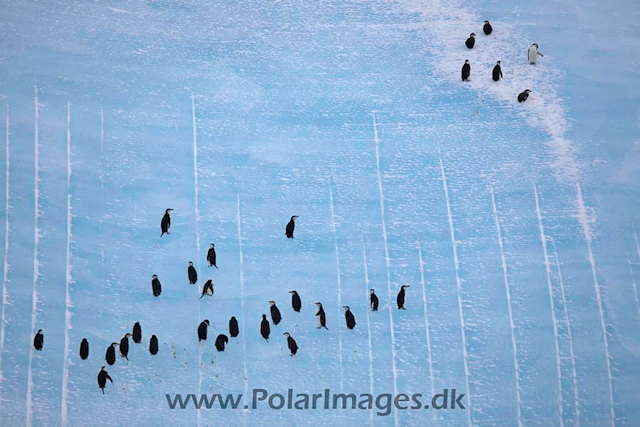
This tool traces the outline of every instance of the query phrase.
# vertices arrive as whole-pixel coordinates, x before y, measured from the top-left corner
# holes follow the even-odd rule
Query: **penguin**
[[[406,310],[405,309],[404,305],[405,303],[405,288],[411,287],[408,285],[402,285],[397,297],[397,301],[398,309]]]
[[[82,360],[86,360],[88,358],[89,354],[89,344],[86,338],[84,338],[81,343],[80,345],[80,349],[79,353],[80,357]]]
[[[200,299],[204,297],[205,295],[212,296],[214,295],[214,286],[213,281],[210,279],[205,282]]]
[[[207,260],[209,264],[209,267],[214,266],[217,270],[218,268],[216,264],[216,259],[215,244],[211,243],[208,250],[207,255]]]
[[[537,51],[539,47],[537,43],[533,43],[528,50],[527,57],[528,55],[528,60],[530,64],[536,64],[537,58],[537,56],[545,57],[544,56],[541,52]]]
[[[492,32],[492,27],[489,21],[487,20],[484,21],[483,31],[485,35],[490,35]]]
[[[115,346],[118,346],[118,343],[114,342],[108,347],[108,348],[106,352],[105,357],[106,362],[110,365],[114,364],[116,360],[115,350]]]
[[[376,295],[374,289],[370,289],[370,303],[371,311],[378,311],[379,301],[378,297]]]
[[[154,274],[152,277],[152,290],[154,297],[159,297],[162,291],[161,284],[159,280],[157,275]]]
[[[128,361],[129,344],[128,337],[133,335],[129,333],[126,333],[122,339],[120,341],[119,348],[121,356],[125,358]]]
[[[283,334],[287,339],[287,344],[290,351],[290,356],[294,356],[297,352],[299,347],[298,346],[296,342],[290,335],[287,331]]]
[[[174,210],[170,208],[169,208],[167,209],[166,209],[165,213],[161,221],[161,237],[165,234],[170,234],[171,221],[170,212]]]
[[[223,334],[219,334],[216,339],[215,342],[215,346],[218,351],[221,352],[225,350],[225,346],[228,342],[228,338],[227,336]]]
[[[293,290],[289,292],[292,296],[292,307],[294,311],[299,312],[300,312],[301,308],[301,300],[297,292],[298,291]]]
[[[462,68],[461,74],[462,78],[462,81],[469,81],[471,66],[470,68],[469,60],[465,60],[465,62]]]
[[[42,329],[39,329],[34,337],[33,344],[34,348],[39,351],[41,351],[43,347],[44,340],[44,336],[42,332]]]
[[[356,323],[355,317],[351,311],[349,306],[343,306],[343,307],[345,311],[345,318],[346,324],[349,329],[353,329],[355,327]]]
[[[204,340],[205,342],[207,339],[207,334],[208,328],[210,325],[210,323],[208,319],[206,319],[200,323],[198,327],[198,334],[199,342]]]
[[[188,276],[189,282],[191,285],[196,284],[197,280],[197,272],[193,265],[193,262],[189,262],[188,269]]]
[[[268,342],[270,334],[270,325],[266,315],[267,314],[263,314],[261,323],[260,328],[260,332],[262,337]]]
[[[465,44],[468,49],[472,49],[474,47],[475,43],[475,38],[476,34],[475,33],[471,33],[469,37],[466,41]]]
[[[107,379],[108,380],[112,383],[114,382],[105,369],[105,366],[102,366],[101,370],[98,375],[97,377],[97,381],[99,386],[102,391],[103,395],[106,384]]]
[[[326,326],[326,315],[321,303],[316,301],[315,305],[318,307],[318,311],[316,313],[316,317],[318,324],[317,328],[319,329],[324,327],[324,328],[328,330]]]
[[[274,301],[269,301],[271,318],[274,325],[278,325],[282,319],[281,313],[280,312]]]
[[[525,102],[528,98],[531,91],[528,89],[526,89],[526,90],[520,93],[517,98],[518,100],[518,102]]]
[[[139,322],[136,322],[133,327],[132,334],[133,341],[137,344],[141,343],[142,337],[141,326]]]
[[[492,71],[492,77],[494,81],[498,82],[502,76],[503,78],[503,75],[501,69],[501,61],[497,61],[497,62]]]
[[[158,340],[156,336],[157,335],[152,335],[150,339],[149,347],[149,351],[151,355],[154,355],[158,353]]]
[[[286,227],[286,231],[285,233],[287,238],[293,239],[294,237],[295,221],[298,217],[297,215],[293,215],[290,220]]]
[[[229,335],[232,337],[237,337],[239,334],[239,328],[237,319],[233,316],[232,316],[229,321]]]

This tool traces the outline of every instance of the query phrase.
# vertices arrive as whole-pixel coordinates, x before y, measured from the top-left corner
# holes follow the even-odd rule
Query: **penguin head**
[[[264,320],[266,320],[266,314],[262,314],[263,321]]]
[[[484,21],[485,24],[489,24],[489,21],[487,20]]]
[[[402,284],[401,289],[404,289],[410,287],[410,285],[403,285]]]
[[[523,92],[528,93],[530,93],[532,91],[528,89],[524,89],[526,90]]]
[[[300,216],[295,215],[294,214],[291,218],[292,221],[294,221]]]
[[[531,45],[537,49],[539,47],[537,43],[534,43]]]
[[[370,289],[370,291],[369,291],[371,295],[374,295],[375,293],[374,289]]]
[[[131,333],[127,333],[126,332],[125,337],[130,337],[133,335]]]
[[[284,336],[288,338],[289,336],[290,338],[290,334],[287,332],[283,333]]]
[[[467,58],[465,61],[465,64],[469,64],[469,60]]]
[[[87,342],[87,339],[85,338],[83,338],[82,342]]]
[[[189,261],[188,265],[189,263],[189,266],[193,266],[193,262]]]
[[[274,301],[269,301],[270,306],[275,306],[276,305]]]
[[[293,290],[288,292],[293,295],[297,295],[297,291]]]
[[[214,248],[215,247],[214,243],[211,243],[210,246],[210,248]]]
[[[166,213],[168,213],[174,210],[175,209],[169,208],[167,208],[165,212]]]
[[[501,63],[501,62],[499,59],[497,62],[497,65],[500,65]]]
[[[159,277],[155,274],[153,274],[152,277],[152,279],[156,279]]]
[[[350,307],[348,306],[343,306],[343,307],[345,311],[346,312],[350,311]]]
[[[104,371],[105,370],[105,366],[102,366],[101,369],[101,371]]]
[[[208,326],[210,326],[210,323],[208,319],[205,319],[203,323],[204,323]]]
[[[471,33],[470,36],[471,38],[475,38],[476,34],[475,33]]]
[[[39,329],[37,332],[38,334],[42,332],[42,329]]]
[[[322,307],[322,304],[319,302],[317,302],[314,304],[320,308]]]
[[[116,346],[117,346],[120,344],[116,342],[113,342],[111,345],[111,347]]]

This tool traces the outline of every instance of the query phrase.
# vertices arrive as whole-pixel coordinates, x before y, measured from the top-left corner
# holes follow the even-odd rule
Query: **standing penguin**
[[[110,365],[112,365],[116,362],[115,346],[118,346],[118,343],[114,342],[108,347],[108,348],[106,352],[105,357],[106,362]]]
[[[39,351],[41,351],[43,347],[44,340],[44,336],[42,332],[42,329],[39,329],[34,337],[33,344],[34,348]]]
[[[528,60],[530,64],[536,64],[537,58],[537,56],[545,57],[544,56],[541,52],[537,51],[539,47],[537,43],[533,43],[528,50]]]
[[[528,89],[526,89],[526,90],[520,93],[517,98],[518,100],[518,102],[525,102],[528,98],[531,91]]]
[[[318,310],[315,315],[317,320],[318,325],[317,328],[319,329],[324,327],[324,328],[328,330],[326,326],[326,315],[321,303],[320,302],[316,302],[315,304],[318,308]]]
[[[501,61],[497,61],[497,62],[492,71],[492,77],[495,82],[499,81],[503,76],[501,69]]]
[[[159,280],[157,275],[154,274],[152,277],[152,283],[151,281],[152,286],[152,290],[154,297],[157,297],[161,295],[162,289],[161,284]]]
[[[214,295],[214,286],[213,281],[210,279],[205,282],[200,299],[204,297],[205,295],[212,296]]]
[[[199,342],[204,340],[205,342],[207,339],[207,334],[208,328],[210,325],[210,323],[208,319],[206,319],[200,323],[197,330],[198,334]]]
[[[345,311],[345,318],[346,324],[349,329],[353,329],[354,328],[356,324],[355,317],[351,311],[349,306],[343,306],[343,307]]]
[[[278,325],[282,319],[281,313],[280,312],[274,301],[269,301],[270,307],[270,312],[273,324]]]
[[[469,60],[465,60],[465,62],[462,68],[461,73],[462,81],[469,81],[471,66],[470,68]]]
[[[215,346],[217,350],[221,352],[225,350],[225,346],[228,342],[228,338],[227,336],[223,334],[219,334],[216,339],[215,342]]]
[[[193,285],[194,284],[196,284],[197,280],[197,272],[194,266],[193,267],[193,262],[189,262],[188,269],[188,275],[189,283]]]
[[[232,316],[229,321],[229,333],[231,337],[237,337],[239,334],[239,328],[237,319],[233,316]]]
[[[174,210],[170,208],[169,208],[167,209],[166,209],[165,213],[161,221],[161,229],[162,233],[161,234],[161,238],[166,232],[166,234],[170,234],[171,221],[170,212]]]
[[[150,339],[149,350],[150,354],[153,355],[157,354],[158,352],[158,340],[156,336],[157,335],[152,335]]]
[[[474,47],[475,43],[475,38],[476,34],[475,33],[471,33],[469,37],[466,41],[465,44],[468,49],[472,49]]]
[[[104,394],[104,390],[106,385],[106,381],[108,380],[112,383],[114,382],[105,369],[105,366],[102,366],[101,370],[97,376],[97,380],[98,384],[101,389],[103,394]]]
[[[293,290],[289,292],[292,296],[292,307],[294,311],[299,312],[300,312],[301,308],[301,301],[300,297],[297,292],[298,291]]]
[[[490,35],[492,32],[492,27],[489,21],[487,20],[484,21],[483,31],[485,34],[486,35]]]
[[[262,337],[268,342],[268,341],[270,334],[270,325],[268,320],[266,314],[263,314],[261,323],[260,328],[260,332]]]
[[[298,350],[298,346],[296,342],[290,335],[287,331],[283,334],[287,339],[287,341],[288,347],[290,351],[290,356],[294,356],[297,352]]]
[[[211,243],[208,250],[207,255],[207,260],[209,264],[209,267],[214,266],[217,270],[218,268],[216,264],[216,259],[215,244]]]
[[[379,300],[375,293],[374,289],[370,289],[370,306],[372,311],[378,311],[379,301]]]
[[[135,322],[132,332],[132,336],[134,343],[138,344],[141,343],[142,337],[141,326],[139,322]]]
[[[405,289],[411,286],[407,285],[402,285],[397,297],[397,301],[398,309],[406,310],[405,309],[404,305],[405,303]]]
[[[79,353],[80,357],[82,360],[86,360],[88,358],[89,354],[89,344],[86,338],[84,338],[81,343],[80,345],[80,349]]]
[[[128,361],[129,342],[127,338],[133,334],[127,333],[126,333],[122,339],[120,341],[119,348],[121,356],[123,357]]]
[[[286,237],[291,239],[294,238],[295,221],[298,217],[297,215],[293,215],[290,220],[286,227]]]

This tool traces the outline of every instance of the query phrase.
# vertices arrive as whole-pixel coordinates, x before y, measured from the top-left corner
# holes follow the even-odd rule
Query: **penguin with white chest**
[[[397,296],[397,303],[398,309],[405,310],[405,289],[411,286],[407,285],[402,285],[400,290]]]
[[[319,301],[314,304],[318,307],[318,311],[317,311],[315,316],[316,316],[318,326],[316,327],[319,329],[324,328],[328,330],[326,326],[326,315],[322,305]]]
[[[518,102],[525,102],[528,98],[531,91],[528,89],[526,89],[518,95],[517,100],[518,98]]]
[[[290,352],[290,356],[295,356],[299,348],[296,342],[290,335],[287,331],[283,334],[287,339],[287,344]]]
[[[379,301],[378,297],[376,295],[374,289],[370,289],[370,303],[371,311],[378,311]]]
[[[474,47],[475,43],[475,38],[476,34],[475,33],[471,33],[469,37],[465,42],[465,44],[468,49],[472,49]]]
[[[207,280],[203,286],[202,292],[200,298],[198,299],[202,299],[205,296],[213,296],[214,294],[214,286],[213,282],[211,279]]]
[[[537,43],[533,43],[528,50],[528,60],[530,64],[536,64],[538,55],[539,56],[544,57],[544,55],[539,51],[539,47]]]
[[[483,31],[485,35],[490,35],[492,32],[492,27],[489,21],[485,19],[483,27]]]
[[[171,220],[170,212],[174,210],[171,208],[165,209],[165,213],[161,221],[161,237],[165,234],[170,234]]]

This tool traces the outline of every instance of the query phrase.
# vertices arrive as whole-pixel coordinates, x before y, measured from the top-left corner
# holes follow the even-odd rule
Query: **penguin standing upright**
[[[462,81],[469,81],[471,66],[470,68],[469,60],[465,60],[465,62],[462,68],[461,73]]]
[[[375,293],[374,289],[370,289],[370,306],[372,311],[378,311],[379,301],[379,300]]]
[[[108,348],[106,352],[105,357],[106,362],[110,365],[112,365],[116,362],[115,346],[118,346],[118,343],[114,342],[108,347]]]
[[[290,356],[294,356],[297,352],[299,347],[298,346],[296,342],[290,335],[287,331],[283,334],[287,339],[287,344],[290,351]]]
[[[158,340],[156,336],[157,335],[152,335],[150,339],[149,350],[150,354],[153,355],[157,354],[158,352],[159,345],[158,344]]]
[[[161,221],[161,237],[165,234],[170,234],[171,221],[170,212],[174,210],[170,208],[169,208],[167,209],[166,209],[165,213]]]
[[[292,296],[292,307],[294,311],[299,312],[300,312],[301,308],[301,299],[297,292],[298,291],[293,290],[289,292]]]
[[[239,334],[239,329],[238,322],[235,316],[232,316],[229,321],[229,335],[232,337],[237,337]]]
[[[101,370],[98,375],[97,377],[97,381],[99,386],[102,391],[103,395],[106,384],[107,379],[108,380],[112,383],[114,382],[105,369],[105,366],[102,366]]]
[[[397,296],[397,301],[398,309],[406,310],[405,309],[405,289],[411,286],[407,285],[402,285],[400,290]]]
[[[80,349],[79,353],[80,357],[82,360],[86,360],[88,358],[89,354],[89,344],[86,338],[84,338],[81,343],[80,345]]]
[[[282,319],[281,313],[280,312],[274,301],[269,301],[270,307],[270,312],[273,324],[278,325]]]
[[[472,49],[474,47],[475,43],[475,38],[476,34],[475,33],[471,33],[469,37],[465,42],[465,44],[468,49]]]
[[[497,62],[492,71],[492,77],[495,82],[499,81],[503,76],[501,69],[501,61],[497,61]]]
[[[154,297],[157,297],[161,295],[162,289],[161,284],[159,280],[157,275],[154,274],[152,277],[152,290]]]
[[[132,330],[132,336],[134,343],[138,344],[141,343],[142,339],[142,335],[141,326],[139,322],[135,322],[135,323]]]
[[[545,57],[544,56],[541,52],[537,51],[539,47],[537,43],[533,43],[528,50],[528,60],[530,64],[536,64],[537,58],[537,56]]]
[[[188,269],[188,275],[189,283],[193,285],[194,284],[196,284],[197,280],[197,272],[194,266],[193,267],[193,262],[189,262]]]
[[[319,329],[324,327],[324,328],[328,330],[326,326],[326,315],[321,303],[320,302],[316,302],[315,304],[318,308],[318,310],[315,315],[317,320],[318,325],[317,328]]]
[[[353,329],[354,328],[356,324],[355,317],[351,311],[349,306],[343,306],[343,307],[345,311],[345,318],[346,324],[349,329]]]
[[[206,319],[200,323],[197,330],[198,334],[199,342],[204,340],[205,342],[207,339],[207,334],[208,328],[210,325],[210,323],[208,319]]]
[[[209,264],[209,267],[214,266],[217,270],[218,268],[216,264],[216,257],[215,244],[211,243],[208,250],[207,255],[207,260]]]
[[[225,346],[228,342],[228,338],[227,336],[223,334],[219,334],[216,339],[215,342],[215,346],[218,351],[221,352],[225,350]]]
[[[286,237],[291,239],[294,238],[295,221],[298,217],[297,215],[293,215],[288,223],[286,227]]]
[[[121,356],[123,357],[128,361],[129,342],[127,338],[133,334],[127,333],[126,333],[122,339],[120,341],[119,348]]]
[[[525,102],[528,98],[531,91],[528,89],[526,89],[526,90],[520,93],[517,98],[518,100],[518,102]]]
[[[490,35],[492,32],[492,27],[489,21],[487,20],[484,21],[483,31],[485,35]]]
[[[39,329],[34,337],[33,344],[34,348],[39,351],[41,351],[43,347],[44,340],[44,336],[42,332],[42,329]]]
[[[268,320],[266,314],[263,314],[262,317],[260,328],[260,332],[262,337],[268,342],[270,334],[270,325]]]
[[[202,295],[201,293],[200,299],[204,297],[205,295],[209,296],[213,296],[214,294],[214,286],[213,281],[210,279],[205,282],[205,283],[202,290]]]

